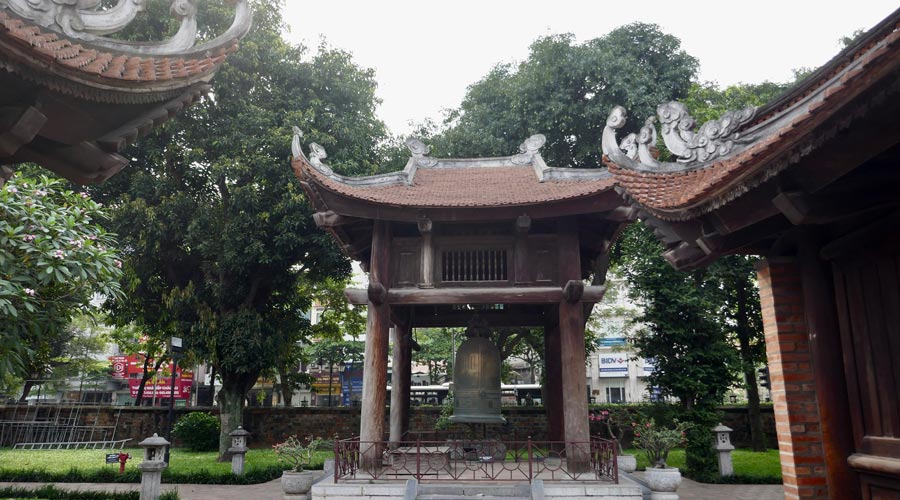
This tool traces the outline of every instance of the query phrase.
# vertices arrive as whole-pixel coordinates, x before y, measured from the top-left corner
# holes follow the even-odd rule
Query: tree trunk
[[[243,410],[247,393],[257,380],[258,373],[249,374],[245,373],[237,374],[230,374],[221,370],[222,386],[217,396],[220,415],[220,427],[219,456],[218,461],[222,462],[231,460],[227,450],[231,445],[231,432],[243,425]]]
[[[754,360],[750,344],[750,336],[752,332],[748,316],[747,295],[743,283],[737,283],[737,330],[744,378],[747,387],[748,405],[748,414],[750,422],[751,438],[751,447],[754,452],[762,452],[766,451],[765,437],[760,408],[760,400],[758,387],[756,379]]]
[[[292,407],[292,402],[293,392],[294,392],[289,383],[285,382],[289,377],[287,370],[282,366],[279,370],[279,387],[283,405],[285,407]]]
[[[25,403],[28,396],[29,395],[34,384],[34,380],[26,380],[24,383],[23,390],[22,394],[19,400],[19,403]]]

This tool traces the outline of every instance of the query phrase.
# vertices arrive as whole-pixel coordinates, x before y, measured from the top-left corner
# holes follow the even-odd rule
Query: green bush
[[[220,424],[218,418],[212,415],[201,412],[193,412],[179,419],[174,426],[172,431],[176,438],[180,440],[183,446],[192,451],[213,451],[218,449],[219,442]]]
[[[53,486],[45,486],[37,489],[10,487],[0,488],[0,498],[19,498],[26,499],[37,498],[51,500],[138,500],[139,496],[139,492],[118,492],[114,493],[81,491],[73,491],[57,488]],[[169,498],[177,500],[177,495]]]

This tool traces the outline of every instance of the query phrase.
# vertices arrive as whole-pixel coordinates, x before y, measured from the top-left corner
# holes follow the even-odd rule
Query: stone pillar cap
[[[721,422],[717,427],[713,428],[713,432],[731,432],[734,430],[722,424]]]
[[[248,435],[252,434],[245,430],[242,426],[238,426],[235,430],[229,433],[230,436],[250,436]]]
[[[152,436],[145,439],[138,444],[139,446],[144,447],[150,447],[167,446],[171,444],[165,438],[161,437],[155,432]]]

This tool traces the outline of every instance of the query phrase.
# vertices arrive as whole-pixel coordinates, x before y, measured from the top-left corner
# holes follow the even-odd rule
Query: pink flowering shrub
[[[669,451],[673,448],[684,444],[686,439],[686,432],[689,428],[689,424],[674,420],[674,427],[668,427],[657,424],[652,418],[635,423],[634,440],[634,446],[639,449],[644,450],[652,466],[658,468],[666,468],[666,463]]]

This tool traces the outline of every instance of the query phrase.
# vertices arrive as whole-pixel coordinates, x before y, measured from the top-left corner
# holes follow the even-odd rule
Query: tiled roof
[[[585,197],[611,189],[615,183],[612,178],[606,177],[590,180],[549,180],[540,182],[532,165],[518,166],[513,164],[487,167],[470,166],[457,168],[449,167],[433,168],[421,167],[417,169],[411,185],[401,182],[385,185],[355,186],[335,180],[309,165],[303,158],[294,158],[293,168],[301,178],[306,174],[318,186],[347,197],[368,202],[401,207],[439,208],[444,207],[492,207],[529,205]]]
[[[842,107],[871,87],[872,83],[900,69],[900,23],[895,22],[892,29],[883,30],[883,36],[875,41],[864,45],[847,60],[834,61],[835,65],[831,71],[825,71],[811,89],[804,88],[799,98],[791,98],[789,106],[767,114],[766,119],[774,125],[763,131],[753,143],[729,156],[698,168],[666,172],[652,172],[632,170],[607,161],[608,169],[628,195],[642,205],[659,214],[685,213],[718,200],[738,196],[753,186],[751,181],[760,177],[779,162],[785,165],[808,153],[815,145],[809,140],[812,134],[822,134],[821,126],[842,111]]]
[[[183,58],[175,57],[144,57],[120,54],[90,47],[52,31],[34,25],[10,12],[0,10],[0,41],[19,47],[29,54],[42,66],[47,66],[60,74],[115,85],[119,82],[132,85],[136,82],[176,82],[180,80],[191,83],[211,74],[225,60],[226,56],[237,48],[237,39],[229,45],[200,56]]]

